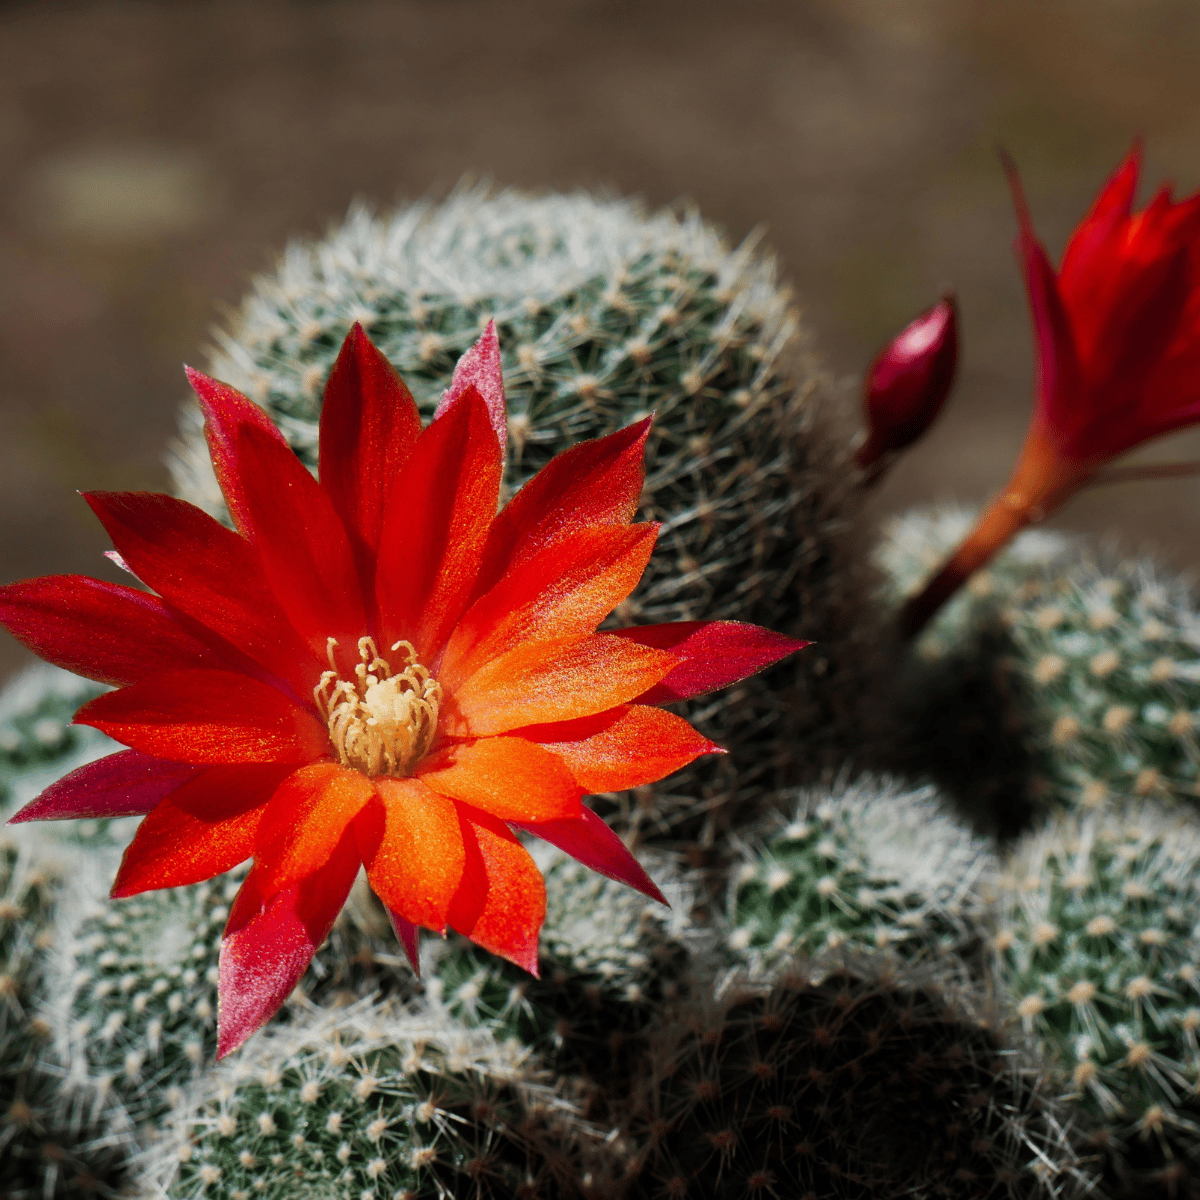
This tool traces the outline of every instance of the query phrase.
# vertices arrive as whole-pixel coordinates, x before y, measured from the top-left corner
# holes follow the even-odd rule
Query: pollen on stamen
[[[339,677],[334,656],[337,641],[331,637],[326,643],[331,669],[323,673],[313,696],[327,722],[331,741],[341,763],[370,777],[381,776],[406,777],[431,748],[437,729],[443,689],[419,661],[412,644],[400,640],[391,646],[390,653],[400,652],[403,662],[395,673],[389,660],[380,657],[372,637],[361,637],[358,642],[360,661],[355,667],[354,683]]]

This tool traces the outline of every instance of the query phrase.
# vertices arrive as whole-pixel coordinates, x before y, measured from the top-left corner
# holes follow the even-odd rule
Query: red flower
[[[1036,236],[1016,168],[1005,160],[1019,222],[1017,250],[1025,275],[1036,342],[1035,406],[1030,428],[1010,479],[959,549],[905,610],[901,625],[911,637],[920,631],[945,600],[1022,528],[1055,510],[1113,458],[1150,439],[1200,421],[1200,194],[1176,205],[1165,186],[1142,212],[1132,212],[1141,158],[1137,146],[1116,171],[1070,239],[1057,275]]]
[[[154,594],[74,575],[31,580],[0,588],[0,620],[24,643],[59,666],[119,687],[84,706],[76,717],[130,747],[70,774],[22,810],[14,820],[147,814],[122,859],[112,896],[195,883],[255,859],[228,919],[220,959],[219,1056],[237,1047],[278,1009],[326,936],[362,864],[416,967],[416,928],[454,929],[534,973],[545,904],[544,881],[513,829],[549,840],[597,871],[662,898],[617,836],[581,802],[584,794],[651,783],[716,748],[680,718],[652,707],[731,683],[798,649],[803,643],[751,626],[719,621],[596,632],[599,623],[639,582],[658,527],[632,523],[641,490],[647,421],[562,453],[496,514],[506,423],[498,344],[491,327],[460,363],[434,421],[423,432],[411,394],[357,326],[347,339],[328,383],[320,428],[320,483],[296,459],[265,413],[236,391],[193,371],[214,463],[237,533],[186,502],[161,495],[95,492],[86,497],[112,538],[120,559]]]
[[[912,321],[878,353],[867,374],[864,406],[869,435],[856,454],[857,463],[866,470],[876,467],[872,482],[882,474],[882,459],[916,442],[929,428],[941,412],[954,380],[958,354],[957,311],[953,295],[947,295]]]

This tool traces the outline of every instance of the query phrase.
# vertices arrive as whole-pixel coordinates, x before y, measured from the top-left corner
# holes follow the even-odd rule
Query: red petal
[[[527,643],[488,663],[454,692],[442,710],[442,732],[449,737],[489,737],[523,726],[574,719],[612,708],[646,692],[676,665],[674,656],[608,633]]]
[[[269,897],[262,892],[257,871],[252,869],[235,900],[221,948],[219,966],[218,1060],[237,1048],[273,1016],[303,974],[315,952],[328,935],[354,881],[360,865],[353,837],[348,834],[325,866],[303,883]]]
[[[449,926],[486,949],[505,958],[533,974],[538,975],[538,937],[545,918],[545,887],[541,874],[528,853],[502,821],[459,804],[466,852],[466,865],[461,886],[455,896],[449,912]]]
[[[107,756],[74,770],[51,785],[8,820],[10,824],[42,819],[105,819],[146,814],[166,796],[202,772],[204,767],[152,758],[133,750],[124,750]]]
[[[721,748],[699,734],[682,718],[655,708],[635,705],[622,707],[575,721],[526,727],[518,731],[520,736],[540,745],[561,759],[586,793],[618,791],[661,779],[707,753],[724,753]]]
[[[263,431],[286,448],[286,441],[265,411],[235,389],[190,368],[185,368],[189,382],[196,394],[206,419],[204,427],[216,476],[233,520],[243,535],[254,540],[245,504],[242,474],[238,465],[238,429],[246,423]]]
[[[602,620],[635,588],[652,553],[658,525],[641,525],[632,527],[596,526],[582,531],[534,556],[507,574],[471,607],[456,627],[437,674],[444,687],[452,689],[491,659],[527,641],[593,633]]]
[[[355,822],[355,831],[370,885],[387,908],[407,922],[444,933],[450,905],[463,877],[465,857],[463,835],[454,803],[429,789],[420,779],[376,779],[378,801],[368,806]]]
[[[226,665],[218,654],[181,625],[161,600],[131,588],[74,574],[25,580],[0,588],[0,621],[20,641],[44,659],[67,670],[106,683],[119,685],[138,682],[163,671]]]
[[[419,948],[419,938],[418,927],[393,909],[386,909],[390,921],[394,931],[404,950],[417,977],[420,978]]]
[[[372,781],[358,772],[332,762],[320,762],[304,767],[290,775],[279,787],[271,799],[256,838],[254,852],[256,867],[264,892],[281,891],[310,876],[327,862],[351,823],[375,793]]]
[[[413,397],[384,355],[370,341],[357,322],[344,342],[325,389],[320,422],[320,481],[344,524],[372,554],[378,549],[387,495],[409,455],[422,425]]]
[[[402,639],[412,643],[423,663],[432,664],[461,614],[475,582],[481,550],[496,509],[501,470],[499,449],[482,400],[470,393],[422,433],[406,466],[404,485],[392,491],[385,516],[376,584],[384,646]]]
[[[603,438],[581,442],[558,455],[522,487],[494,520],[483,554],[475,595],[481,595],[517,564],[582,529],[594,525],[627,525],[637,512],[644,480],[644,448],[652,420],[648,418]]]
[[[242,675],[222,671],[196,670],[163,675],[96,698],[79,710],[75,722],[94,727],[125,744],[150,755],[186,763],[307,763],[326,754],[329,749],[327,729],[310,712],[303,710],[274,687]]]
[[[729,621],[671,623],[614,630],[613,635],[636,643],[670,652],[676,660],[676,666],[657,684],[636,698],[638,704],[667,704],[721,688],[751,676],[810,644],[751,624]]]
[[[266,578],[288,620],[319,658],[324,659],[329,636],[339,642],[339,660],[347,674],[357,660],[356,641],[367,629],[357,568],[346,531],[327,494],[290,450],[254,427],[241,428],[238,449],[244,496]]]
[[[461,357],[456,365],[449,388],[444,394],[435,411],[434,420],[440,419],[471,387],[475,389],[484,402],[500,448],[502,462],[507,447],[508,433],[501,355],[494,320],[489,319],[484,332],[474,345]]]
[[[606,877],[627,885],[670,907],[664,896],[621,840],[593,811],[584,807],[580,819],[547,822],[521,827],[562,850],[589,868]]]
[[[142,493],[88,493],[84,495],[133,573],[175,608],[223,638],[261,666],[288,681],[302,698],[309,696],[325,664],[324,655],[317,661],[291,629],[267,582],[258,554],[250,543],[190,503],[167,496]]]
[[[255,833],[269,799],[292,768],[273,766],[212,766],[167,797],[144,819],[126,850],[110,895],[117,899],[149,890],[198,883],[229,870],[252,855]]]
[[[502,820],[530,822],[577,817],[581,808],[581,788],[559,757],[521,737],[489,737],[477,741],[451,743],[420,765],[420,780],[434,791],[482,810]]]

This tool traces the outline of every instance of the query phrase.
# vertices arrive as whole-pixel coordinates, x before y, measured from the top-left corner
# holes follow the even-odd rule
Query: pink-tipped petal
[[[328,935],[352,885],[360,864],[352,833],[348,834],[326,866],[300,884],[270,896],[263,894],[257,874],[252,868],[237,896],[227,924],[219,958],[218,1060],[233,1051],[273,1016],[301,978],[315,952]]]
[[[581,818],[525,824],[515,823],[520,828],[554,845],[597,873],[638,890],[652,899],[669,906],[664,896],[614,831],[591,810],[584,805]]]
[[[500,445],[502,461],[506,452],[508,436],[506,407],[501,356],[494,320],[489,320],[484,332],[474,345],[461,357],[455,368],[450,385],[438,405],[433,420],[440,418],[469,388],[474,387],[485,403],[491,423]]]
[[[670,651],[676,658],[677,664],[661,681],[634,699],[637,704],[668,704],[712,691],[742,680],[789,656],[810,644],[751,624],[729,621],[682,622],[614,630],[612,634],[645,646]]]
[[[264,410],[235,389],[191,368],[185,368],[187,378],[197,397],[205,417],[204,429],[217,479],[234,522],[243,535],[254,540],[246,505],[241,473],[238,464],[238,431],[244,424],[256,427],[286,447],[286,440]]]
[[[419,928],[393,909],[387,909],[387,914],[397,937],[417,977],[420,978],[419,950]]]
[[[204,771],[206,767],[154,758],[134,750],[124,750],[84,765],[55,782],[10,818],[10,824],[34,820],[107,819],[146,814],[168,795]]]

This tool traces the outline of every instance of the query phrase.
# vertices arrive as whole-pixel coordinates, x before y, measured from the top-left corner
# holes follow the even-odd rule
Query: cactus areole
[[[651,554],[658,526],[632,523],[642,490],[648,420],[572,448],[551,461],[497,514],[507,423],[497,338],[492,324],[462,359],[432,423],[424,430],[408,389],[357,325],[347,338],[327,386],[320,427],[319,481],[298,461],[264,411],[230,387],[190,371],[206,420],[206,437],[236,532],[184,501],[142,493],[92,493],[85,496],[116,545],[116,557],[150,592],[71,575],[26,581],[0,589],[0,621],[37,653],[66,669],[118,687],[87,704],[76,717],[130,747],[73,772],[24,808],[15,820],[145,814],[112,887],[114,897],[198,882],[254,858],[225,928],[220,960],[219,1054],[235,1049],[279,1008],[328,932],[362,864],[415,967],[417,928],[452,929],[534,973],[546,899],[542,876],[513,830],[545,838],[596,870],[661,900],[661,894],[614,833],[581,802],[584,795],[650,783],[719,748],[658,706],[740,680],[800,648],[796,640],[736,622],[692,622],[596,632],[601,622],[636,587]]]

